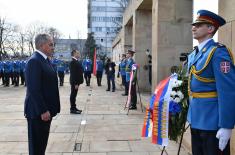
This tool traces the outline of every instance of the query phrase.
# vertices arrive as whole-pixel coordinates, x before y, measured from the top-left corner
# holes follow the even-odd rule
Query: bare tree
[[[6,22],[6,18],[1,18],[0,16],[0,58],[1,60],[4,55],[5,57],[11,53],[15,51],[15,39],[14,41],[15,27],[16,29],[15,25],[10,23]]]
[[[114,33],[118,33],[122,28],[122,20],[114,20],[113,23],[114,27],[116,27],[116,30],[115,28]],[[125,9],[128,5],[129,4],[129,0],[117,0],[119,1],[114,1],[119,4],[120,8],[122,8],[123,13]],[[122,18],[121,16],[120,18]]]
[[[50,34],[52,36],[53,40],[58,39],[61,37],[61,33],[55,28],[53,27],[49,27],[48,30],[48,34]]]
[[[17,24],[15,31],[16,29],[15,34],[16,32],[15,37],[15,38],[17,49],[17,51],[19,51],[21,56],[24,56],[26,51],[27,53],[28,51],[27,52],[25,48],[26,46],[25,47],[26,41],[26,35],[23,29],[18,25]]]
[[[34,39],[36,35],[42,33],[46,33],[48,32],[48,28],[43,24],[39,22],[33,22],[35,23],[31,23],[26,29],[27,29],[26,32],[26,40],[28,43],[28,48],[30,52],[31,55],[31,52],[35,50]]]

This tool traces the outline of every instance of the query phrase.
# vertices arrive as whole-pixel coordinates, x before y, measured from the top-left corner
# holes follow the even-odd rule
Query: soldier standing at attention
[[[88,58],[90,57],[85,57],[87,58],[83,60],[82,64],[84,73],[84,77],[86,81],[86,86],[90,86],[90,82],[92,69],[92,61]]]
[[[102,77],[103,73],[104,65],[102,59],[101,61],[99,57],[97,57],[96,64],[96,71],[97,85],[100,86],[101,86]]]
[[[234,58],[230,50],[223,45],[215,42],[212,38],[220,26],[223,26],[226,22],[223,18],[210,11],[204,10],[199,10],[197,18],[192,24],[192,32],[193,38],[197,40],[199,44],[189,56],[188,58],[189,78],[189,91],[190,101],[188,115],[188,120],[191,127],[192,151],[193,155],[230,155],[230,146],[229,142],[235,122],[235,101],[234,103],[235,95],[235,73]]]
[[[127,96],[128,94],[128,89],[126,83],[126,71],[125,70],[127,61],[126,58],[126,54],[122,54],[122,59],[120,65],[119,63],[119,68],[118,77],[119,77],[121,73],[122,80],[122,84],[125,88],[125,90],[124,94],[121,95],[123,96]]]
[[[132,69],[132,65],[135,64],[135,63],[132,57],[133,57],[133,56],[135,52],[136,51],[130,50],[128,50],[127,55],[126,73],[126,84],[127,90],[129,90],[130,80],[131,73]],[[137,108],[136,103],[137,105],[137,100],[136,85],[136,79],[137,81],[136,77],[133,77],[133,79],[131,85],[131,93],[130,91],[131,95],[130,93],[131,97],[131,101],[129,109],[132,110],[136,110]]]

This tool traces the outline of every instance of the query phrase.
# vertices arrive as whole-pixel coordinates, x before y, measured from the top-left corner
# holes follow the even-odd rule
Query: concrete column
[[[153,5],[152,12],[153,16],[152,21],[153,25],[152,26],[152,44],[153,66],[152,70],[153,74],[153,82],[152,91],[158,82],[170,75],[170,70],[171,66],[176,65],[180,65],[179,57],[180,53],[185,52],[189,52],[192,48],[192,36],[191,32],[192,12],[192,0],[159,0],[153,1]]]
[[[124,49],[126,53],[128,51],[126,50],[132,48],[132,39],[133,29],[132,31],[133,27],[132,20],[130,22],[132,23],[129,24],[124,26]]]
[[[149,79],[148,70],[144,69],[144,65],[148,65],[148,59],[146,53],[146,49],[149,49],[151,52],[152,44],[152,11],[150,10],[137,10],[134,12],[133,21],[133,48],[136,52],[135,56],[135,60],[138,64],[140,67],[139,66],[138,82],[140,89],[140,90],[147,91],[151,91],[151,88],[149,83]]]
[[[220,28],[219,31],[218,36],[218,40],[219,42],[224,44],[229,48],[232,50],[233,55],[235,55],[235,13],[234,15],[235,9],[235,1],[233,0],[219,0],[219,15],[221,15],[227,22],[227,24]],[[230,144],[231,150],[231,154],[235,154],[235,133],[233,129],[233,133],[232,138]]]

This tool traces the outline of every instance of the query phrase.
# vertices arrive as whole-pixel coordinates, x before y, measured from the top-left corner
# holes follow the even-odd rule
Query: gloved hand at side
[[[232,131],[232,129],[221,128],[217,131],[216,138],[220,139],[219,140],[219,148],[222,152],[224,150],[228,142],[231,137]]]

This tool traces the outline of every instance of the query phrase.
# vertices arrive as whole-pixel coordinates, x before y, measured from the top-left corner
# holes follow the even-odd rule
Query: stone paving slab
[[[120,95],[124,92],[117,84],[117,90],[114,92],[106,92],[106,85],[99,87],[95,84],[96,79],[92,79],[90,88],[83,85],[79,88],[77,99],[77,107],[83,111],[81,115],[73,115],[69,113],[70,106],[69,102],[70,90],[70,86],[68,82],[68,74],[65,78],[65,83],[63,87],[59,87],[60,91],[61,109],[61,113],[53,118],[46,154],[47,155],[160,155],[162,147],[152,144],[150,138],[141,138],[141,132],[144,115],[145,113],[142,112],[139,103],[137,111],[130,111],[127,116],[127,110],[124,110],[126,99],[127,98]],[[0,86],[0,155],[28,155],[27,124],[23,114],[23,109],[25,93],[25,86],[7,88]],[[178,145],[170,142],[167,151],[169,155],[175,155]],[[149,94],[143,94],[142,98],[143,102],[148,102],[149,98]],[[81,143],[81,150],[74,150],[76,143]],[[181,155],[187,155],[187,152],[182,148]],[[103,80],[103,84],[107,83],[105,77]]]

